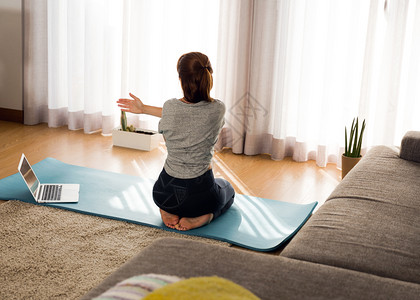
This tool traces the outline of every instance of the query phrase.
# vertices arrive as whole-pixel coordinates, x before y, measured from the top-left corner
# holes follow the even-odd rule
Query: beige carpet
[[[229,246],[229,244],[213,240],[183,235],[159,229],[91,216],[76,213],[64,210],[29,204],[18,201],[9,201],[0,205],[0,299],[77,299],[103,280],[108,275],[122,264],[156,239],[162,237],[174,237],[199,240],[209,243]]]

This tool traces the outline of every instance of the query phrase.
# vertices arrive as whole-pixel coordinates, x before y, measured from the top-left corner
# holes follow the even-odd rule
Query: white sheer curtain
[[[167,99],[181,95],[176,67],[177,60],[184,52],[199,51],[207,54],[212,62],[217,60],[218,1],[206,0],[156,0],[152,1],[144,0],[25,0],[24,4],[27,11],[25,21],[26,62],[25,79],[25,124],[47,122],[51,128],[68,124],[69,129],[83,129],[87,133],[102,129],[103,134],[109,134],[119,120],[119,113],[115,101],[121,97],[128,97],[128,92],[132,92],[141,98],[145,103],[160,106]],[[136,126],[157,127],[153,118],[130,116],[130,122]],[[38,79],[34,76],[43,76],[49,80],[42,82],[42,87],[32,83]],[[42,45],[35,52],[30,46],[36,41]],[[48,34],[42,34],[46,28]]]
[[[68,124],[70,129],[84,128],[86,133],[101,129],[107,135],[118,122],[118,110],[115,104],[116,98],[127,97],[131,91],[149,104],[160,105],[167,99],[181,95],[175,67],[180,54],[191,51],[201,51],[209,55],[214,67],[215,97],[224,101],[227,107],[226,125],[219,139],[218,147],[232,147],[233,152],[249,154],[270,153],[275,160],[290,156],[297,161],[315,160],[320,167],[330,162],[339,164],[344,141],[344,126],[349,126],[354,117],[365,118],[367,123],[364,148],[377,144],[398,145],[404,133],[409,130],[420,130],[420,30],[420,2],[416,0],[240,0],[219,1],[207,0],[24,0],[24,116],[26,125],[47,121],[50,127]],[[143,116],[129,121],[136,126],[148,127],[152,119]]]
[[[366,118],[367,127],[365,147],[377,144],[398,145],[406,130],[420,130],[419,54],[420,40],[420,1],[396,0],[349,1],[339,0],[303,0],[285,1],[263,0],[253,1],[238,0],[221,2],[218,65],[218,69],[223,71],[216,84],[216,96],[228,103],[227,124],[217,145],[232,147],[233,152],[249,154],[270,153],[273,159],[280,159],[291,155],[295,161],[315,160],[320,167],[330,162],[339,164],[344,142],[344,126],[349,126],[354,117]]]

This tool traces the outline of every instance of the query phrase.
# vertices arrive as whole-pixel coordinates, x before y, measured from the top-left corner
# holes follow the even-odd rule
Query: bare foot
[[[179,218],[177,215],[171,214],[161,209],[160,208],[160,212],[162,220],[167,227],[174,229],[176,229],[176,225],[178,225],[180,219]]]
[[[203,226],[208,224],[212,221],[213,217],[213,213],[208,214],[193,218],[188,218],[184,217],[180,219],[178,223],[175,227],[175,229],[183,231],[189,230]]]

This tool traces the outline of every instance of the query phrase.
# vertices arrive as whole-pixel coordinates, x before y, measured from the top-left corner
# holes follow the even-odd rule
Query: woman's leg
[[[203,226],[208,224],[214,219],[220,216],[230,208],[234,201],[235,192],[233,188],[229,182],[225,180],[220,178],[215,178],[215,195],[218,202],[218,205],[214,213],[205,214],[198,217],[190,218],[185,217],[181,218],[175,228],[179,230],[189,230]]]
[[[176,182],[180,181],[168,175],[163,169],[158,179],[155,183],[153,189],[153,199],[155,203],[159,208],[161,217],[164,224],[168,227],[174,229],[178,223],[180,218],[178,215],[179,211],[177,210],[178,206],[178,202],[183,199],[177,198],[177,195],[175,195],[173,187],[174,181],[179,191],[182,185]]]
[[[218,217],[227,211],[232,205],[234,201],[235,193],[235,192],[232,186],[229,182],[225,180],[220,178],[216,178],[215,180],[216,186],[216,191],[218,195],[219,204],[218,207],[214,213],[214,218]]]
[[[200,209],[206,210],[203,204],[196,201],[189,202],[187,199],[189,194],[188,188],[187,188],[189,180],[183,180],[174,178],[170,176],[163,170],[154,185],[153,192],[153,197],[155,204],[159,207],[162,220],[165,225],[170,228],[184,231],[203,226],[209,223],[213,217],[212,213],[205,214],[203,210],[200,216]],[[195,217],[181,217],[179,216],[191,215]],[[198,199],[202,200],[207,197],[199,197]],[[211,183],[207,186],[211,187]]]
[[[217,178],[215,180],[211,170],[197,178],[184,180],[171,177],[163,169],[153,188],[153,198],[157,206],[159,207],[162,220],[166,226],[172,228],[180,230],[188,230],[200,227],[206,225],[229,209],[233,202],[235,193],[230,183],[223,179]]]

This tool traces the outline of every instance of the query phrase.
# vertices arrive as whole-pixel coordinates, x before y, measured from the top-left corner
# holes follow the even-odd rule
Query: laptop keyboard
[[[60,185],[44,185],[43,190],[43,192],[41,200],[59,200],[61,196],[62,186]]]

